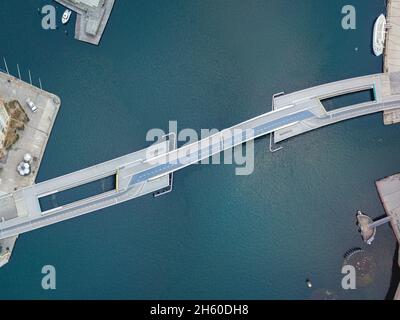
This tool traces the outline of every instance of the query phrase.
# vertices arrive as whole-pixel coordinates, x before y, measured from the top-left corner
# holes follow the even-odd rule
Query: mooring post
[[[7,74],[9,75],[10,74],[9,71],[7,63],[5,57],[3,57],[4,64],[6,69]]]

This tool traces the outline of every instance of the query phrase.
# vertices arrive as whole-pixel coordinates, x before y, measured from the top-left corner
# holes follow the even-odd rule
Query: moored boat
[[[63,24],[67,24],[71,16],[72,12],[72,11],[68,9],[66,10],[65,11],[62,17],[62,22]]]
[[[386,18],[384,14],[381,14],[377,19],[374,26],[373,35],[373,51],[376,56],[379,56],[383,54],[385,42],[386,34]]]

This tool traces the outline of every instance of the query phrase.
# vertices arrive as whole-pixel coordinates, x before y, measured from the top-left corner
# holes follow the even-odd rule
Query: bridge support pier
[[[283,149],[283,147],[274,148],[274,133],[272,133],[270,134],[269,149],[271,153],[274,153]],[[272,111],[276,110],[275,109],[275,98],[277,97],[286,94],[283,92],[279,92],[281,93],[277,93],[272,96]]]
[[[153,196],[156,198],[163,195],[167,194],[173,191],[173,187],[174,173],[170,173],[169,176],[169,184],[167,187],[157,191],[153,193]],[[177,141],[176,134],[172,132],[162,138],[166,139],[165,140],[169,141],[169,151],[173,151],[173,150],[177,149]]]

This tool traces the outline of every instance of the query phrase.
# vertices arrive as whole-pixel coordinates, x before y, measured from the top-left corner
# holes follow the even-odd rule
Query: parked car
[[[31,110],[31,111],[35,113],[35,111],[36,113],[38,109],[37,107],[33,102],[33,101],[28,98],[26,101],[26,102]]]

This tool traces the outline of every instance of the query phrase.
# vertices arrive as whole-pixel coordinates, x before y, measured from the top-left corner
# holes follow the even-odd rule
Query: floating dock
[[[396,174],[376,182],[377,189],[386,212],[388,217],[392,217],[391,221],[391,225],[398,242],[400,243],[400,174]],[[399,287],[395,296],[395,300],[400,300],[400,283]],[[400,265],[400,257],[399,259],[399,267]]]

